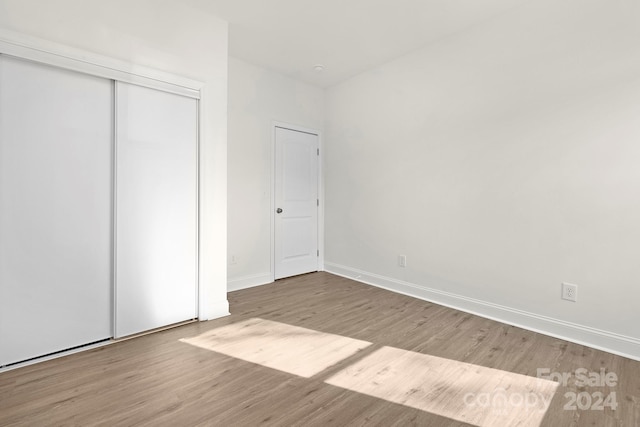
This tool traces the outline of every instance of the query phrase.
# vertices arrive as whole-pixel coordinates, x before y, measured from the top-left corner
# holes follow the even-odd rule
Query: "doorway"
[[[276,125],[274,141],[274,195],[273,218],[274,240],[274,280],[311,272],[318,271],[320,254],[319,245],[319,134],[311,132]]]

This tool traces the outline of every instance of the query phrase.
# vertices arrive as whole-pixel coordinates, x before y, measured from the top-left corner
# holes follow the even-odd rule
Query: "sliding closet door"
[[[111,337],[112,178],[113,83],[108,80],[16,59],[0,55],[0,365],[5,365]]]
[[[197,100],[139,86],[117,82],[116,87],[116,257],[115,337],[121,337],[197,317],[197,128]]]

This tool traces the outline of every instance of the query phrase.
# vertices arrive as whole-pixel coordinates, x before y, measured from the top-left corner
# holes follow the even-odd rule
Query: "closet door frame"
[[[201,173],[200,169],[201,155],[201,144],[204,129],[202,118],[205,113],[205,105],[202,101],[202,94],[205,90],[205,84],[199,81],[112,58],[42,39],[7,30],[0,29],[0,55],[5,55],[112,80],[118,82],[123,82],[192,98],[197,101],[196,112],[197,131],[196,154],[196,216],[196,313],[200,319],[206,295],[202,292],[200,284],[200,207]],[[112,215],[115,214],[115,195]],[[115,252],[115,229],[113,249]],[[115,283],[112,283],[112,289],[115,290]]]

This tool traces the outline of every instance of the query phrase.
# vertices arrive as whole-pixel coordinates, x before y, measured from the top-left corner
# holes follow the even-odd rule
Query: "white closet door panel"
[[[111,81],[8,57],[0,55],[0,365],[20,361],[111,337],[112,183],[113,85]]]
[[[124,83],[116,83],[116,267],[115,336],[120,337],[182,321],[196,318],[197,264],[197,101],[190,98]]]

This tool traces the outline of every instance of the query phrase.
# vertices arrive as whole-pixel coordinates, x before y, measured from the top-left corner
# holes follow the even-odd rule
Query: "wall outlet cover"
[[[398,258],[398,266],[403,268],[406,267],[406,255],[399,255]]]
[[[562,292],[561,297],[562,299],[574,302],[577,302],[577,298],[578,286],[574,284],[566,283],[563,282],[561,288]]]

